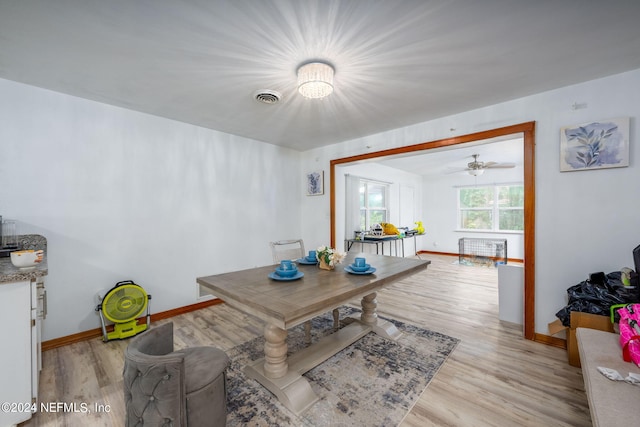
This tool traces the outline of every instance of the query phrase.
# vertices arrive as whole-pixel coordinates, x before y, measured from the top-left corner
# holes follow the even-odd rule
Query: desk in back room
[[[397,235],[385,235],[381,236],[365,235],[364,240],[360,239],[345,239],[345,251],[349,252],[353,246],[353,245],[358,243],[361,245],[360,250],[364,253],[364,244],[375,244],[376,248],[376,254],[380,254],[384,255],[384,244],[389,241],[389,255],[393,255],[392,246],[395,250],[395,255],[398,256],[398,243],[400,243],[402,257],[405,257],[405,252],[404,241],[407,239],[413,239],[414,243],[414,251],[412,255],[417,254],[417,245],[415,237],[418,235],[416,234],[410,236],[400,237]],[[381,251],[380,253],[379,246],[381,244]]]

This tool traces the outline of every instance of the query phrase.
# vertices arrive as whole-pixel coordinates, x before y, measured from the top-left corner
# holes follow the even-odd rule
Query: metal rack
[[[498,262],[507,263],[507,239],[475,238],[465,238],[459,238],[459,263],[467,263],[489,265],[496,265]]]

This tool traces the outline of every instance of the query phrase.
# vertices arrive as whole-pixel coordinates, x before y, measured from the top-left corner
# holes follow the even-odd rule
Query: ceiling
[[[0,77],[302,151],[397,128],[592,79],[640,68],[640,1],[525,0],[340,0],[193,0],[185,3],[172,0],[0,0]],[[307,100],[296,92],[296,68],[312,58],[328,61],[335,66],[334,93],[323,100]],[[257,102],[252,95],[262,88],[281,92],[281,101],[270,105]]]
[[[423,176],[443,176],[455,173],[468,174],[464,170],[469,162],[473,161],[473,154],[479,154],[478,161],[483,162],[512,163],[522,171],[524,166],[524,144],[522,135],[514,135],[503,137],[467,143],[460,145],[427,150],[422,152],[414,152],[401,155],[369,160],[379,164]],[[498,177],[504,169],[491,169],[487,173]]]

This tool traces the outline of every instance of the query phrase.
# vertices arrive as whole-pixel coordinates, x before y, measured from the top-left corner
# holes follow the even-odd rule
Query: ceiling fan
[[[476,176],[482,175],[485,169],[500,168],[511,168],[515,167],[515,163],[500,163],[491,161],[487,162],[478,161],[479,154],[473,154],[472,156],[474,160],[468,163],[466,168],[460,169],[454,169],[448,173],[452,173],[466,171],[471,175]]]

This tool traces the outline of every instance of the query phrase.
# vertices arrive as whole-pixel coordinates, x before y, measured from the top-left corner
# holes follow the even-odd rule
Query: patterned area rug
[[[314,392],[320,397],[319,401],[301,415],[295,415],[286,408],[267,390],[254,380],[246,377],[242,371],[244,366],[263,357],[264,338],[260,337],[238,346],[227,352],[232,362],[227,374],[228,406],[227,426],[314,426],[397,426],[415,403],[460,340],[391,319],[385,319],[394,323],[403,334],[398,341],[387,340],[375,334],[370,333],[305,374]],[[312,342],[333,331],[333,321],[330,313],[312,320]],[[303,326],[290,329],[287,339],[289,354],[305,346]],[[348,323],[347,316],[359,317],[361,311],[348,307],[340,307],[341,327]]]

